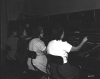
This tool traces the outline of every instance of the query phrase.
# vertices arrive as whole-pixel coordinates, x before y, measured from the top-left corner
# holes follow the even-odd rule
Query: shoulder
[[[52,44],[56,42],[56,40],[52,40],[47,44]]]
[[[54,46],[57,42],[56,40],[52,40],[48,43],[47,48],[50,47]]]
[[[63,44],[70,44],[66,41],[62,41]]]
[[[38,41],[37,40],[37,38],[34,38],[30,40],[30,43]]]
[[[36,38],[32,39],[29,43],[40,44],[44,44],[44,42],[38,38]]]

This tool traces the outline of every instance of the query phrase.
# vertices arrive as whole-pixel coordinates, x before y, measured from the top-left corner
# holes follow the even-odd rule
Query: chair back
[[[35,59],[37,55],[36,56],[36,52],[32,51],[29,51],[28,49],[28,57],[34,59]]]
[[[49,70],[49,75],[51,79],[53,78],[54,79],[64,79],[60,74],[58,70],[58,66],[61,65],[63,65],[63,58],[60,56],[56,56],[48,54],[47,56],[48,60],[47,66],[47,70]],[[52,63],[55,64],[55,68],[54,66],[55,70],[54,69],[52,73],[52,69],[51,66],[52,68]]]
[[[49,53],[48,58],[49,56],[49,61],[58,65],[63,65],[63,58],[61,56],[57,56],[51,55]]]

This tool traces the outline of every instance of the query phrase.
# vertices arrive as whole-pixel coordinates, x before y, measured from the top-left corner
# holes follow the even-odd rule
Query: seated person
[[[76,47],[73,46],[66,41],[62,41],[64,37],[64,30],[61,28],[57,28],[53,30],[53,33],[52,37],[53,35],[52,39],[47,46],[47,53],[53,55],[57,56],[61,56],[63,59],[63,65],[59,65],[58,68],[59,73],[65,78],[75,78],[76,77],[78,79],[79,77],[79,72],[78,68],[75,67],[69,64],[68,59],[68,52],[69,54],[71,50],[72,51],[74,52],[79,50],[87,40],[86,36],[81,43]],[[56,73],[57,75],[56,70],[57,64],[53,63],[51,65],[51,72],[54,73],[55,76],[57,76]]]
[[[13,59],[11,60],[16,60],[15,53],[16,55],[17,49],[17,43],[19,38],[17,36],[17,31],[13,31],[11,35],[7,40],[6,49],[5,49],[7,52],[7,58],[8,60]]]
[[[34,38],[29,42],[29,50],[32,51],[36,52],[37,55],[35,59],[32,59],[33,65],[39,69],[41,71],[45,73],[46,73],[47,57],[46,59],[46,57],[44,53],[44,52],[46,49],[46,47],[44,43],[41,39],[43,36],[43,29],[39,27],[40,28],[36,29],[33,35]],[[29,70],[30,69],[31,70],[35,70],[31,63],[31,58],[29,57],[27,62]]]

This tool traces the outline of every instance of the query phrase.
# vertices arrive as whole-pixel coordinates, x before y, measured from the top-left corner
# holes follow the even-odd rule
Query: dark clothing
[[[28,54],[27,51],[28,50],[27,47],[28,49],[29,40],[25,40],[25,38],[19,38],[17,46],[18,48],[16,56],[19,63],[24,63],[25,62],[26,64]]]
[[[9,59],[9,58],[13,60],[16,60],[15,55],[17,50],[17,46],[18,38],[13,36],[10,36],[7,41],[7,45],[6,50],[8,54],[7,58]]]
[[[60,74],[65,78],[75,78],[73,77],[78,76],[79,72],[78,68],[77,68],[73,66],[71,66],[68,62],[62,65],[60,65],[59,64],[58,69],[59,74]],[[57,64],[53,63],[51,63],[51,70],[52,74],[56,77],[60,77],[59,76],[56,69],[57,69],[56,66],[57,68]]]

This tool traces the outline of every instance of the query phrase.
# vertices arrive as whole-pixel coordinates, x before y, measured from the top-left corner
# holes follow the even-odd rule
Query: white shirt
[[[38,51],[43,51],[47,48],[46,47],[43,41],[42,42],[39,38],[36,38],[32,39],[29,43],[29,50],[31,51],[40,52]]]
[[[61,40],[56,41],[58,40],[52,40],[54,41],[50,41],[47,47],[47,53],[53,55],[57,56],[61,56],[63,58],[63,62],[66,63],[67,63],[68,54],[70,51],[72,47],[72,45],[71,45],[67,42],[66,41],[64,42]]]
[[[43,41],[42,42],[39,38],[35,38],[31,40],[29,44],[29,50],[31,51],[35,51],[37,55],[36,59],[32,59],[33,65],[35,66],[42,71],[46,73],[46,69],[47,59],[43,52],[46,48],[46,47]],[[31,63],[31,58],[28,58],[27,65],[28,63],[28,68],[32,70],[34,70],[34,69]]]

